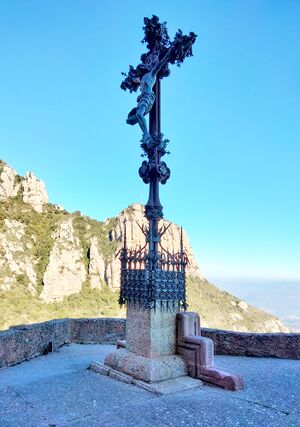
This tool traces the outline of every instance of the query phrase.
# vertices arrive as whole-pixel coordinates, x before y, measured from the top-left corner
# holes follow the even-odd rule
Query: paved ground
[[[140,427],[189,426],[223,427],[240,426],[275,427],[279,426],[290,427],[300,427],[300,361],[216,356],[216,365],[224,369],[244,376],[246,383],[246,389],[239,392],[226,391],[208,386],[204,386],[197,389],[160,397],[134,386],[119,382],[86,369],[91,361],[102,360],[107,352],[111,350],[113,346],[97,345],[72,345],[63,347],[59,351],[0,371],[0,427],[61,427],[65,426],[88,427],[123,427],[136,426]]]

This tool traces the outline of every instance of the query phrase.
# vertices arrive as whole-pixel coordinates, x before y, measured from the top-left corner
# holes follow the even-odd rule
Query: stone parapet
[[[69,319],[70,327],[70,342],[74,343],[91,344],[116,344],[117,340],[121,339],[125,339],[126,320],[118,318],[85,318],[81,319]]]
[[[228,331],[213,329],[201,328],[201,335],[204,337],[211,338],[214,343],[215,354],[220,355],[246,356],[255,357],[269,357],[287,359],[300,359],[300,333],[249,333]]]
[[[63,345],[72,343],[91,344],[115,344],[117,340],[125,338],[125,319],[111,318],[105,318],[87,319],[83,318],[81,319],[69,319],[53,320],[42,323],[19,326],[0,333],[0,369],[9,366],[17,364],[21,362],[56,350]]]
[[[93,344],[115,343],[119,339],[125,339],[126,320],[115,318],[88,318],[86,319],[70,319],[54,320],[42,323],[16,327],[0,333],[0,368],[13,365],[57,349],[62,345],[72,343]],[[277,333],[273,334],[249,333],[235,332],[202,328],[201,332],[203,337],[211,338],[214,342],[215,354],[224,355],[264,357],[272,357],[286,359],[300,359],[300,334]]]
[[[50,321],[42,323],[16,327],[0,333],[0,368],[16,364],[43,354],[46,354],[57,349],[65,344],[70,343],[70,324],[69,319],[65,319],[61,320]]]

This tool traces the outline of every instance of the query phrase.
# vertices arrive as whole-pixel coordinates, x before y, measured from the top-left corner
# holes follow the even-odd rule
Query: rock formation
[[[120,287],[121,267],[120,260],[119,262],[118,256],[118,252],[120,251],[116,251],[111,258],[110,262],[107,265],[105,271],[105,279],[109,287],[113,290],[118,290]]]
[[[91,240],[89,251],[89,261],[88,270],[91,287],[95,289],[101,289],[105,281],[105,262],[102,255],[100,251],[99,242],[98,238],[95,235]]]
[[[32,294],[36,291],[37,279],[35,269],[35,260],[31,253],[32,245],[32,239],[25,239],[25,225],[17,220],[4,219],[3,229],[0,233],[0,252],[1,256],[0,261],[0,289],[10,289],[13,284],[16,283],[26,285]]]
[[[24,177],[19,176],[11,167],[0,160],[0,201],[3,201],[15,196],[20,195],[25,203],[29,204],[38,212],[43,212],[43,206],[48,203],[48,195],[44,183],[40,180],[31,172],[26,173]]]
[[[17,195],[20,188],[20,181],[18,180],[18,176],[14,169],[4,163],[4,162],[0,161],[0,201],[3,201],[10,197],[14,197]]]
[[[145,237],[141,228],[147,225],[142,204],[134,204],[121,212],[117,217],[101,222],[93,220],[77,212],[70,214],[60,206],[49,204],[45,185],[29,172],[22,178],[10,167],[0,160],[0,292],[8,292],[17,288],[28,289],[34,297],[47,303],[63,300],[67,296],[80,293],[83,289],[98,290],[108,288],[113,291],[118,291],[120,284],[120,266],[119,253],[122,243],[124,231],[124,221],[126,221],[127,237],[127,246],[134,248],[145,245]],[[202,276],[185,232],[183,230],[183,244],[189,260],[187,271],[189,279],[187,290],[189,304],[192,310],[201,312],[203,326],[226,328],[233,330],[264,332],[286,332],[287,328],[275,317],[253,307],[207,282]],[[171,224],[162,238],[162,247],[170,252],[179,252],[181,230],[177,225]],[[169,221],[163,220],[159,226],[169,226]]]
[[[43,181],[38,180],[36,176],[32,172],[28,172],[22,181],[23,193],[22,192],[23,201],[30,204],[37,212],[43,212],[43,206],[48,203],[48,197],[46,189]]]
[[[83,261],[83,251],[79,239],[75,235],[74,229],[72,223],[72,219],[70,218],[60,224],[58,230],[53,233],[52,237],[54,241],[54,244],[50,254],[49,263],[43,277],[43,290],[40,296],[45,302],[52,302],[56,300],[61,300],[63,297],[71,294],[80,292],[87,276],[85,267]]]

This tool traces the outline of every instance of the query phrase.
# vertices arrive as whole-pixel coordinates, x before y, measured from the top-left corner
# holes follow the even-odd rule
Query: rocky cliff
[[[70,313],[66,308],[69,303],[66,298],[78,295],[77,304],[87,304],[89,308],[79,313],[92,316],[107,314],[95,303],[95,298],[100,301],[107,291],[111,292],[105,301],[108,309],[117,303],[117,291],[120,285],[120,263],[118,257],[124,231],[124,220],[126,220],[127,238],[128,246],[134,247],[143,246],[145,239],[140,227],[146,223],[143,212],[143,206],[134,204],[124,210],[116,217],[100,222],[83,215],[79,212],[69,213],[59,206],[49,204],[45,185],[30,172],[23,177],[19,176],[12,168],[0,161],[0,294],[3,298],[2,313],[19,303],[9,304],[9,296],[15,300],[26,293],[26,304],[34,302],[37,312],[33,320],[42,320],[38,315],[48,307],[54,317],[70,316],[74,314],[78,307]],[[190,308],[200,312],[205,326],[237,330],[263,332],[271,332],[288,331],[277,318],[255,308],[210,284],[202,276],[185,232],[183,232],[183,243],[189,259],[188,274],[188,300]],[[162,246],[170,252],[179,251],[180,239],[180,228],[172,223],[162,238]],[[12,318],[32,320],[24,308],[25,312]],[[5,318],[2,324],[9,326]],[[169,221],[162,221],[167,226]],[[84,300],[79,299],[84,293]],[[54,307],[58,312],[53,313]],[[46,313],[45,318],[51,315]]]
[[[4,201],[10,198],[19,196],[24,202],[29,204],[38,212],[42,212],[44,207],[48,202],[48,195],[43,181],[38,180],[36,176],[31,172],[26,173],[24,177],[22,177],[16,173],[14,169],[1,160],[0,161],[0,201]]]

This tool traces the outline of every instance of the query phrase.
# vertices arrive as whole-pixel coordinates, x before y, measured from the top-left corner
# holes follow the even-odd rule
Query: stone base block
[[[187,376],[183,376],[176,378],[158,382],[152,383],[145,382],[141,380],[138,380],[127,374],[125,374],[110,367],[101,363],[94,362],[90,365],[90,369],[97,373],[99,373],[103,375],[107,375],[115,379],[126,383],[135,385],[157,395],[163,395],[192,389],[198,387],[202,386],[202,381]]]
[[[127,306],[126,327],[126,348],[131,352],[146,357],[157,358],[176,354],[176,318],[177,310],[173,311],[168,311],[157,308],[156,310],[144,309],[139,309],[129,305]]]
[[[105,358],[104,364],[118,371],[129,375],[134,378],[148,383],[152,383],[181,377],[187,375],[187,366],[183,359],[177,355],[172,355],[155,358],[150,358],[138,355],[125,349],[120,349],[108,354]]]
[[[237,375],[233,375],[220,370],[220,369],[212,367],[208,367],[206,368],[202,368],[200,373],[196,377],[201,379],[206,382],[229,390],[235,391],[244,389],[244,382],[242,377]]]

